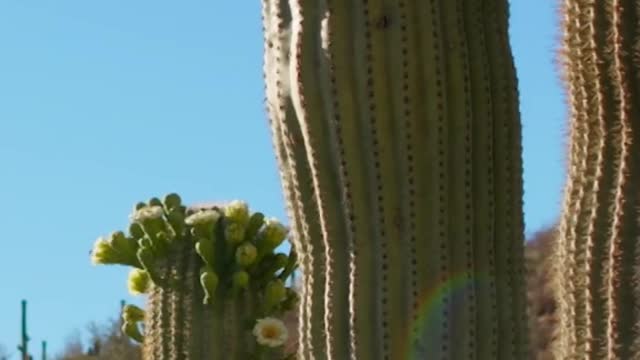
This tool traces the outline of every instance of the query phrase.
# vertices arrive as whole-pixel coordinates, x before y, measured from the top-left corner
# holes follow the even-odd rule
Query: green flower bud
[[[284,281],[293,273],[297,267],[297,260],[298,260],[297,256],[297,252],[292,248],[289,255],[287,263],[282,272],[279,276],[280,279]]]
[[[255,212],[251,217],[245,231],[245,241],[255,242],[255,238],[264,223],[264,215],[259,212]]]
[[[139,266],[139,263],[135,260],[135,256],[132,257],[132,254],[117,248],[114,248],[111,241],[104,238],[100,237],[94,244],[91,254],[91,260],[94,265],[101,264],[119,264],[124,265]]]
[[[233,274],[232,279],[232,288],[234,293],[236,293],[243,289],[245,289],[248,287],[249,281],[250,278],[248,273],[245,271],[240,270],[242,271],[237,271]]]
[[[225,218],[244,227],[246,227],[249,222],[249,209],[247,203],[242,201],[234,200],[224,207],[224,212]]]
[[[237,223],[232,222],[230,223],[226,223],[225,230],[225,238],[227,243],[234,245],[238,244],[243,241],[244,237],[244,227]]]
[[[122,319],[127,322],[131,322],[133,323],[137,322],[142,321],[144,320],[145,312],[140,308],[136,306],[131,304],[128,304],[123,307],[122,314]]]
[[[120,231],[117,231],[110,234],[109,240],[111,247],[121,252],[126,253],[134,253],[137,249],[137,243],[131,241],[126,237],[124,233]]]
[[[263,283],[271,280],[279,269],[285,267],[288,262],[288,258],[285,254],[281,253],[275,254],[269,254],[263,258],[258,267],[257,272],[257,277],[256,282]]]
[[[113,249],[108,241],[101,237],[95,242],[93,249],[91,253],[91,259],[93,264],[104,264],[117,263],[118,258],[119,254]]]
[[[156,197],[152,197],[148,202],[149,206],[155,206],[162,207],[163,205],[162,201],[158,198]]]
[[[197,253],[203,260],[207,264],[212,267],[213,267],[215,259],[215,252],[214,243],[212,239],[208,238],[199,238],[195,245],[195,249]]]
[[[175,193],[170,193],[165,196],[163,201],[165,206],[167,210],[171,210],[179,208],[181,205],[182,201],[179,195]]]
[[[206,306],[206,304],[211,304],[215,295],[215,292],[218,285],[219,280],[217,276],[214,271],[209,268],[204,267],[201,271],[200,280],[202,286],[205,293],[203,302]]]
[[[251,265],[255,260],[257,256],[257,250],[255,246],[249,242],[245,242],[236,249],[235,258],[238,265],[242,267],[247,267]]]
[[[135,222],[130,224],[129,228],[129,232],[132,237],[136,239],[140,239],[141,238],[145,235],[141,225]]]
[[[138,259],[142,265],[142,266],[147,273],[152,282],[157,285],[161,285],[162,283],[161,279],[158,275],[155,270],[155,256],[151,248],[141,246],[138,250],[137,255]]]
[[[275,307],[281,303],[286,297],[286,289],[283,282],[279,278],[271,281],[266,285],[265,290],[265,299],[264,304],[267,312],[269,312]]]
[[[122,330],[124,334],[128,336],[132,339],[139,343],[143,343],[144,339],[144,337],[141,333],[139,328],[138,327],[137,323],[131,322],[124,322],[122,326]]]
[[[147,293],[150,287],[150,278],[148,272],[144,270],[138,269],[132,269],[129,274],[128,281],[128,286],[129,292],[133,295],[139,295]]]
[[[274,272],[286,266],[289,260],[288,256],[283,253],[277,253],[275,257],[275,259],[273,267],[273,272]]]
[[[147,205],[147,204],[143,202],[139,202],[135,204],[134,207],[133,211],[135,212],[135,211],[148,206]]]
[[[272,251],[280,245],[284,241],[288,234],[288,229],[277,220],[272,218],[265,221],[265,226],[263,229],[258,246],[261,252],[266,253]]]
[[[177,209],[173,208],[175,209],[171,209],[167,215],[167,220],[171,226],[175,235],[178,236],[182,234],[185,226],[185,217],[184,213],[179,210],[181,209]]]

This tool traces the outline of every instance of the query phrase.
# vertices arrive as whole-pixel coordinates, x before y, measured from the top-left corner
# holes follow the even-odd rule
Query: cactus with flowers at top
[[[143,310],[133,305],[126,305],[123,310],[123,331],[133,339],[143,344],[143,358],[148,359],[282,359],[289,355],[283,348],[289,333],[280,318],[295,306],[297,295],[286,283],[297,266],[296,250],[292,248],[288,254],[275,251],[287,239],[288,230],[276,219],[266,219],[261,212],[251,213],[246,203],[238,201],[219,206],[186,208],[177,194],[169,194],[162,200],[154,198],[147,202],[137,204],[132,215],[128,233],[117,231],[105,238],[98,239],[92,253],[92,261],[97,264],[118,264],[132,266],[127,285],[132,294],[148,294],[147,308]]]

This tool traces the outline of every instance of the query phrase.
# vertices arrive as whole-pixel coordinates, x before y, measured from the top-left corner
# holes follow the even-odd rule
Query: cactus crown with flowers
[[[245,313],[237,323],[253,324],[243,329],[248,337],[254,336],[254,347],[257,351],[264,347],[277,348],[287,340],[287,332],[278,317],[293,309],[298,299],[297,294],[284,284],[292,275],[297,266],[297,255],[293,246],[288,254],[275,252],[277,248],[287,239],[288,229],[275,219],[266,219],[261,212],[250,213],[247,203],[234,201],[222,206],[186,208],[177,194],[169,194],[162,201],[154,197],[146,203],[138,203],[131,214],[128,235],[121,231],[112,232],[108,237],[98,239],[92,252],[92,263],[97,264],[119,264],[133,267],[128,278],[129,291],[134,295],[148,294],[156,289],[163,292],[190,292],[202,297],[200,306],[213,309],[217,305],[224,306],[230,302],[248,300]],[[123,311],[123,331],[136,341],[147,343],[141,331],[140,323],[146,320],[145,311],[133,305],[126,305]],[[190,263],[195,264],[196,276],[185,275],[187,265],[171,265],[176,253],[185,253],[176,258],[191,258]],[[198,286],[189,283],[189,279],[194,279]],[[173,266],[173,270],[166,272],[167,266]],[[145,334],[150,325],[144,323]]]

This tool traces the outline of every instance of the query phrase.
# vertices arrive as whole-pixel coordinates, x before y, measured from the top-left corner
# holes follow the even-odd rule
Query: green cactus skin
[[[515,73],[507,35],[508,15],[507,0],[358,1],[354,0],[262,0],[265,41],[265,80],[270,126],[304,282],[299,311],[299,359],[526,359],[528,345],[523,245],[521,134]]]
[[[219,288],[213,306],[203,305],[204,292],[199,279],[202,262],[199,256],[193,251],[192,247],[185,246],[181,249],[177,249],[158,267],[163,269],[161,275],[174,277],[184,288],[163,287],[152,285],[145,311],[143,354],[145,359],[210,359],[214,360],[235,359],[248,359],[248,353],[253,351],[255,341],[250,333],[246,334],[247,323],[255,316],[251,305],[257,303],[253,294],[247,293],[240,298],[229,299]]]
[[[638,281],[639,252],[638,241],[640,233],[638,221],[638,184],[640,180],[640,149],[638,139],[640,132],[640,109],[638,79],[640,69],[637,55],[639,35],[640,5],[637,1],[605,1],[565,0],[562,7],[564,40],[561,54],[567,86],[567,99],[570,107],[568,177],[564,198],[563,213],[554,254],[554,293],[558,302],[559,328],[553,354],[559,359],[640,359],[640,288]]]

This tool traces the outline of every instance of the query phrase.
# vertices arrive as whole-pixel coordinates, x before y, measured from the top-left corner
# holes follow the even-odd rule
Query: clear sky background
[[[91,267],[88,254],[96,237],[125,227],[133,203],[177,190],[187,202],[240,198],[269,215],[285,219],[283,200],[263,103],[261,19],[259,1],[58,0],[54,1],[0,0],[0,342],[18,358],[14,347],[19,343],[20,299],[28,299],[30,345],[37,360],[40,356],[39,343],[46,338],[52,354],[61,350],[67,337],[77,329],[84,330],[89,321],[103,321],[117,314],[120,299],[141,303],[127,294],[125,269],[114,267]],[[520,80],[521,108],[524,129],[525,207],[527,234],[537,230],[557,219],[564,177],[564,105],[554,63],[557,34],[554,0],[513,0],[511,37]]]

